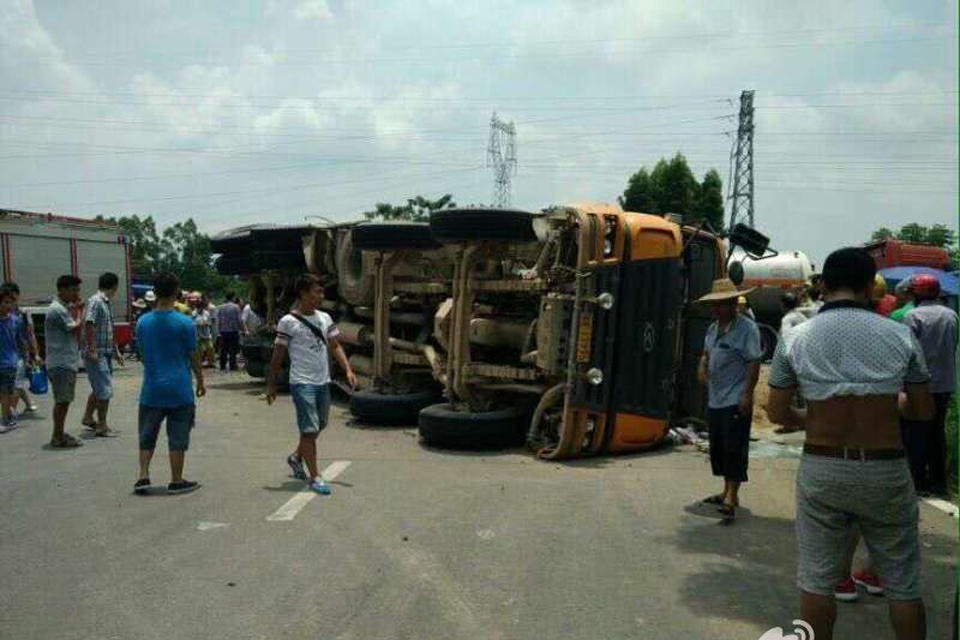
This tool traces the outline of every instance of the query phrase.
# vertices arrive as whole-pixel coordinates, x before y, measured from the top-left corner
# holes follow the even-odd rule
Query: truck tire
[[[338,291],[341,299],[353,306],[369,306],[373,303],[375,292],[374,277],[372,273],[365,273],[363,267],[363,258],[360,250],[353,242],[353,231],[342,235],[336,247],[335,254],[338,282]]]
[[[438,400],[440,396],[436,390],[428,390],[399,394],[384,394],[371,390],[355,391],[350,398],[350,411],[359,423],[374,425],[412,425],[417,424],[420,411]]]
[[[245,366],[246,373],[252,377],[259,378],[266,378],[267,368],[267,364],[261,360],[247,360]]]
[[[424,408],[419,415],[419,433],[427,444],[442,447],[476,449],[502,448],[519,444],[523,438],[525,425],[521,412],[514,408],[508,408],[484,412],[460,412],[448,403],[441,403]]]
[[[473,240],[532,241],[537,239],[533,226],[533,214],[525,211],[504,209],[446,209],[432,212],[430,216],[430,225],[434,238],[443,243],[455,243]]]
[[[758,324],[761,341],[762,355],[762,362],[768,362],[772,360],[779,340],[779,335],[777,331],[768,325],[762,324]]]
[[[433,238],[429,224],[412,222],[385,222],[362,224],[354,227],[352,231],[354,246],[362,250],[391,251],[406,249],[436,249],[441,245]]]

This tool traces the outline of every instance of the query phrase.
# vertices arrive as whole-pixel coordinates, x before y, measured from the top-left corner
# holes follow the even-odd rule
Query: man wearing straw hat
[[[713,474],[724,478],[724,490],[703,500],[709,504],[716,504],[726,520],[733,520],[739,501],[739,490],[741,483],[747,481],[749,441],[752,417],[754,389],[758,381],[762,351],[759,329],[750,318],[737,312],[738,298],[753,290],[739,291],[730,279],[720,279],[713,282],[711,293],[699,298],[698,303],[711,304],[716,321],[708,328],[698,373],[699,381],[708,388],[708,416],[711,466]]]

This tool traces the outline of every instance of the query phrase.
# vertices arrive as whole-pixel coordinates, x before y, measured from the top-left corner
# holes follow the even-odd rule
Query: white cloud
[[[294,16],[299,20],[318,20],[323,21],[333,19],[333,14],[325,0],[303,0],[294,10]]]
[[[246,222],[229,197],[165,200],[169,196],[227,192],[268,184],[274,189],[242,199],[243,208],[282,221],[318,208],[346,215],[379,200],[397,201],[417,193],[451,190],[460,202],[486,202],[490,196],[490,172],[453,173],[464,165],[482,165],[491,110],[518,124],[519,173],[514,182],[514,203],[531,208],[572,199],[614,200],[634,168],[683,150],[698,177],[713,166],[726,178],[730,140],[722,134],[736,125],[721,116],[734,111],[741,88],[757,89],[757,210],[760,223],[775,234],[776,245],[814,253],[836,241],[822,237],[821,229],[839,227],[853,239],[869,233],[875,218],[897,227],[897,217],[955,218],[956,196],[934,193],[956,189],[955,176],[920,162],[956,163],[956,109],[888,104],[955,101],[956,97],[910,95],[956,90],[955,41],[936,42],[937,31],[901,29],[895,25],[946,23],[935,11],[881,0],[819,1],[796,6],[751,0],[661,2],[656,0],[454,3],[442,1],[268,0],[260,13],[220,0],[164,15],[131,6],[119,13],[109,0],[80,8],[49,4],[35,9],[27,0],[0,0],[0,85],[9,93],[42,89],[65,93],[0,102],[0,115],[51,118],[8,136],[9,127],[0,120],[2,142],[37,154],[36,161],[0,163],[4,184],[116,176],[117,182],[45,189],[0,189],[0,201],[27,208],[36,201],[53,211],[76,202],[143,197],[128,210],[173,216],[192,211],[205,226]],[[941,130],[947,140],[885,138],[879,145],[856,135],[823,137],[822,132],[918,131]],[[183,172],[186,164],[197,178],[123,183],[123,177]],[[47,158],[43,152],[90,148],[82,157]],[[896,97],[837,97],[855,92],[897,93]],[[142,153],[114,153],[117,145],[147,149]],[[887,45],[878,38],[925,38]],[[923,194],[899,194],[890,185],[901,185]],[[315,191],[293,188],[311,182],[326,186]],[[306,169],[274,171],[274,167],[306,164]],[[190,153],[151,152],[168,148],[197,150]],[[859,106],[827,108],[848,100]],[[232,28],[219,29],[227,14]]]
[[[63,52],[40,22],[32,0],[1,0],[0,5],[0,77],[6,87],[18,84],[30,85],[35,89],[51,89],[89,91],[93,89],[91,81],[81,69],[68,61]]]

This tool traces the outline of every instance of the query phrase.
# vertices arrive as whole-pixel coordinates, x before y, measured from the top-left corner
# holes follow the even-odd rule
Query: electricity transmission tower
[[[732,229],[736,223],[743,221],[750,227],[754,228],[754,160],[753,149],[754,123],[753,90],[746,90],[741,93],[739,119],[736,142],[731,152],[731,159],[734,166],[732,180],[728,182],[729,188],[728,197],[731,201],[731,208],[729,228]]]
[[[516,129],[513,122],[507,123],[500,120],[494,111],[490,123],[490,134],[487,152],[487,166],[493,168],[494,178],[494,189],[493,196],[494,206],[500,208],[509,207],[511,198],[511,178],[516,172]]]

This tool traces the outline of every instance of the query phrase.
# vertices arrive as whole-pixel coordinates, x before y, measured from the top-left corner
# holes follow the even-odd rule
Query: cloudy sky
[[[778,2],[742,0],[680,1],[442,2],[327,0],[180,0],[99,0],[95,2],[0,0],[0,207],[76,215],[153,214],[163,225],[193,216],[207,232],[254,222],[300,223],[309,215],[351,220],[376,202],[452,193],[460,204],[491,202],[493,179],[484,157],[492,111],[517,124],[518,166],[513,185],[513,205],[533,209],[574,200],[615,200],[632,171],[680,150],[699,176],[714,166],[726,180],[738,99],[742,89],[756,89],[756,217],[777,247],[805,250],[819,263],[833,246],[865,240],[874,228],[912,222],[958,224],[957,3],[908,0]]]

